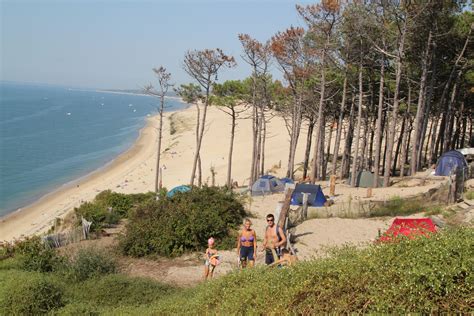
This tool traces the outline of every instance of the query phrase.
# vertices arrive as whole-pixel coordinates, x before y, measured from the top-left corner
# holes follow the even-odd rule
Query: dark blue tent
[[[277,178],[271,175],[265,175],[261,177],[252,185],[251,190],[251,195],[253,196],[258,195],[262,195],[271,194],[276,192],[280,192],[284,191],[284,184]]]
[[[295,182],[291,179],[286,177],[285,178],[281,178],[280,181],[284,184],[288,183],[292,184]]]
[[[320,186],[319,185],[305,184],[297,184],[291,198],[291,205],[303,205],[303,193],[309,193],[308,200],[308,206],[324,206],[327,200],[324,195]]]
[[[467,171],[467,163],[462,153],[458,151],[452,150],[454,151],[449,151],[444,153],[438,160],[435,172],[435,175],[442,176],[447,176],[453,174],[458,167],[459,171],[463,170],[465,175]]]
[[[190,186],[182,185],[174,188],[167,193],[167,197],[173,197],[176,193],[181,192],[187,192],[191,190]]]

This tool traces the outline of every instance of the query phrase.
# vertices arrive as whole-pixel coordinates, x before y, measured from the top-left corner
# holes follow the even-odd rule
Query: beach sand
[[[147,125],[141,130],[138,138],[131,148],[106,166],[81,179],[65,185],[28,206],[7,215],[0,220],[0,240],[10,240],[45,232],[52,226],[55,219],[63,217],[84,202],[92,200],[99,192],[109,189],[117,192],[128,193],[135,193],[152,191],[155,184],[158,116],[148,119]],[[163,185],[169,189],[175,186],[189,183],[195,147],[195,138],[194,127],[197,108],[193,106],[184,110],[165,113],[162,149]],[[203,182],[211,185],[211,166],[215,171],[215,185],[225,185],[230,134],[230,117],[222,111],[211,107],[208,112],[207,122],[201,152]],[[243,119],[238,121],[235,139],[233,167],[233,179],[241,185],[248,184],[250,158],[252,145],[251,136],[251,120]],[[282,119],[274,117],[268,127],[267,149],[266,160],[269,167],[285,163],[288,153],[288,136]],[[172,124],[173,134],[169,133]]]
[[[8,215],[0,220],[0,240],[10,240],[45,232],[52,226],[56,218],[62,218],[83,202],[92,200],[99,192],[109,189],[120,193],[136,193],[153,191],[155,180],[158,117],[147,118],[147,124],[140,132],[138,139],[131,148],[105,167],[83,178],[68,184],[49,194],[30,205]],[[170,189],[176,186],[189,183],[195,147],[195,129],[196,107],[192,106],[184,110],[165,113],[161,160],[163,168],[162,185]],[[215,185],[224,185],[226,181],[230,133],[231,126],[230,116],[214,107],[209,107],[201,154],[203,177],[203,183],[212,184],[211,167],[215,173]],[[289,137],[283,119],[275,115],[267,125],[267,134],[265,156],[265,170],[271,170],[276,176],[284,176],[287,168]],[[232,169],[232,178],[241,186],[248,185],[252,146],[252,123],[250,119],[239,119],[236,130]],[[375,198],[387,198],[393,195],[403,196],[416,194],[418,188],[392,188],[387,189],[373,189]],[[366,193],[365,189],[351,188],[340,186],[337,190],[341,197],[351,193],[353,199],[362,198]],[[306,137],[306,126],[302,126],[295,162],[302,162]],[[272,212],[275,208],[275,202],[268,198],[263,207]],[[321,183],[325,189],[328,185],[327,181]],[[250,117],[248,113],[241,114],[241,117]],[[425,190],[421,187],[418,191]]]

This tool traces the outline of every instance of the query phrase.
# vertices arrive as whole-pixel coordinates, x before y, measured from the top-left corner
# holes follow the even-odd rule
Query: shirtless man
[[[262,252],[265,248],[265,262],[268,266],[274,262],[274,257],[272,252],[272,248],[276,252],[279,257],[280,253],[280,247],[286,244],[286,237],[281,227],[278,226],[275,222],[274,215],[269,213],[266,217],[267,223],[268,225],[266,229],[265,234]]]

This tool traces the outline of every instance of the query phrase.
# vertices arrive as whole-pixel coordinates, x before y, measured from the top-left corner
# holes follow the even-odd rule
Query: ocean
[[[67,87],[0,82],[0,217],[29,204],[64,184],[79,178],[105,165],[130,147],[137,138],[140,130],[146,123],[146,117],[155,114],[159,99],[148,96],[77,89]],[[177,99],[166,98],[167,112],[187,107]]]

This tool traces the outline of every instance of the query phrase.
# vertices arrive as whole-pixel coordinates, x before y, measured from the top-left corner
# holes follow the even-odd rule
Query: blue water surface
[[[0,82],[0,217],[30,203],[63,184],[85,175],[101,167],[129,148],[138,136],[139,131],[146,123],[145,117],[156,113],[157,99],[149,96],[82,90],[57,86],[24,84]],[[167,99],[167,110],[174,110],[184,108],[184,104],[175,99]]]

